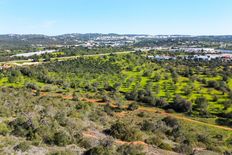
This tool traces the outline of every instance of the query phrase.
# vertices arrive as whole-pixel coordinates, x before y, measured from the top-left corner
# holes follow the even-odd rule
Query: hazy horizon
[[[84,33],[72,32],[74,33],[70,33],[54,34],[55,35],[48,34],[32,33],[6,33],[0,34],[1,35],[42,35],[51,37],[54,36],[68,35],[77,34],[97,34],[108,35],[112,34],[121,35],[142,35],[159,36],[189,36],[193,37],[204,36],[232,36],[232,34],[205,34],[199,35],[183,34],[148,34],[132,33],[124,33],[126,34],[118,33],[104,33],[92,32],[88,32]]]

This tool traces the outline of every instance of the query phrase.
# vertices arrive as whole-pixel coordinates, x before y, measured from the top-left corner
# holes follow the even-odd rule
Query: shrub
[[[131,103],[128,107],[128,110],[133,111],[138,109],[139,107],[139,105],[138,104],[134,102],[135,103]]]
[[[14,147],[14,150],[19,151],[17,150],[21,150],[23,152],[27,151],[30,147],[29,143],[27,142],[22,142],[20,143]]]
[[[228,95],[231,100],[232,100],[232,91],[230,91]]]
[[[179,124],[176,118],[168,116],[169,117],[165,117],[165,118],[161,120],[165,122],[167,126],[174,128],[178,128],[179,126]]]
[[[173,148],[169,145],[171,144],[165,143],[161,143],[158,147],[162,149],[171,151],[172,149]]]
[[[161,145],[162,141],[160,137],[156,136],[154,136],[150,138],[145,140],[146,143],[152,145],[158,146]]]
[[[71,140],[71,138],[69,134],[65,131],[60,131],[54,134],[54,143],[59,146],[67,146],[65,145],[70,144]]]
[[[8,82],[11,83],[16,83],[20,81],[21,79],[21,72],[18,70],[11,70],[8,76]]]
[[[176,96],[174,99],[174,100],[171,106],[175,111],[180,112],[187,112],[191,111],[192,107],[192,103],[184,99],[179,96]]]
[[[231,127],[232,127],[232,119],[230,118],[219,118],[216,120],[217,124],[224,125]]]
[[[49,92],[53,89],[51,87],[46,85],[43,90],[45,92]]]
[[[89,104],[81,101],[79,101],[75,108],[77,109],[75,110],[88,110],[89,108]]]
[[[79,94],[75,92],[74,92],[72,96],[72,100],[75,101],[80,101]]]
[[[102,146],[98,146],[93,148],[92,148],[85,152],[84,155],[109,155],[113,153],[107,148]]]
[[[223,152],[223,155],[231,155],[232,154],[232,150],[231,152],[227,151]]]
[[[109,103],[110,102],[110,98],[106,95],[102,96],[102,100],[100,101],[105,102]]]
[[[211,88],[219,89],[220,87],[219,83],[216,81],[212,80],[207,82],[207,86]]]
[[[141,130],[148,131],[153,131],[155,128],[155,124],[154,123],[147,120],[144,120],[141,127]]]
[[[108,104],[104,106],[104,110],[107,114],[112,116],[114,112],[114,111],[110,105]]]
[[[91,147],[95,146],[95,143],[93,146],[93,141],[90,139],[84,138],[78,143],[79,145],[80,146],[86,149],[93,148]]]
[[[126,141],[132,141],[139,140],[141,137],[140,133],[139,132],[139,131],[134,128],[133,128],[129,125],[125,124],[121,122],[116,122],[118,123],[113,124],[109,130],[109,134],[115,138],[120,139]]]
[[[144,151],[143,153],[143,148],[142,146],[128,145],[124,145],[120,146],[117,150],[117,152],[121,155],[145,155]]]
[[[222,104],[224,107],[223,111],[224,110],[226,110],[231,107],[229,106],[232,106],[232,100],[229,100],[225,101],[221,102],[223,103],[219,103]]]
[[[162,108],[168,107],[168,105],[167,101],[164,100],[166,99],[161,98],[159,99],[157,99],[156,102],[156,106]]]
[[[156,105],[156,99],[152,96],[142,96],[144,97],[140,97],[139,100],[141,102],[146,103],[153,106]]]
[[[136,115],[139,117],[145,117],[146,116],[145,112],[141,112]]]
[[[32,83],[26,83],[26,88],[29,89],[33,89],[36,90],[40,88],[36,85],[37,84]]]
[[[36,90],[35,95],[36,96],[40,96],[41,93],[40,90]]]
[[[175,151],[179,153],[183,153],[184,154],[189,155],[193,153],[193,149],[191,145],[185,144],[182,144],[178,145],[178,146],[174,148],[174,152]]]
[[[208,136],[204,135],[200,134],[202,135],[198,135],[197,138],[198,142],[200,142],[206,145],[212,144],[211,143],[211,141]]]
[[[0,123],[0,135],[4,135],[4,137],[7,133],[11,132],[10,131],[6,124],[4,123]]]
[[[77,154],[71,151],[66,150],[64,151],[55,151],[48,154],[49,155],[75,155]]]
[[[36,127],[34,124],[33,120],[25,118],[27,117],[17,117],[16,119],[9,123],[9,126],[12,128],[12,132],[14,135],[23,137],[32,138],[33,135],[35,131]]]
[[[0,117],[10,117],[12,112],[9,108],[3,105],[0,105]]]
[[[125,98],[128,100],[137,100],[138,96],[138,92],[134,90],[128,93],[126,93]]]
[[[58,112],[55,117],[55,118],[59,123],[61,126],[65,126],[67,122],[67,117],[65,112]]]
[[[143,76],[146,77],[150,77],[152,72],[149,70],[147,70],[143,72]]]
[[[213,99],[212,100],[213,102],[217,102],[218,100],[218,96],[217,95],[213,95]]]
[[[195,103],[194,109],[195,108],[199,110],[206,110],[208,106],[208,102],[206,98],[204,97],[198,97],[200,98],[196,98]]]

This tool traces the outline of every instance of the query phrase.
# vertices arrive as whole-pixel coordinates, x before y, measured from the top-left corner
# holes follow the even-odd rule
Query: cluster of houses
[[[216,59],[231,60],[232,60],[232,55],[230,54],[209,54],[205,55],[195,55],[189,58],[193,59],[204,60],[208,61]]]
[[[182,48],[170,49],[170,51],[174,51],[174,52],[178,51],[182,51],[190,53],[217,53],[218,51],[213,48],[196,48],[190,47],[188,48]]]
[[[183,59],[201,60],[208,61],[218,59],[227,60],[225,61],[232,60],[232,54],[207,54],[205,55],[189,55],[177,56],[161,55],[150,55],[146,57],[149,59],[151,59],[160,60],[158,61],[163,60],[174,60],[178,58]]]
[[[175,57],[164,55],[154,55],[156,56],[151,55],[146,57],[149,59],[162,60],[174,60],[177,58]]]

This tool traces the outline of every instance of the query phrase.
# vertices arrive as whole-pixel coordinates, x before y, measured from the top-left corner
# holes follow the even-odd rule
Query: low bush
[[[30,147],[30,144],[27,142],[22,142],[20,143],[14,147],[14,150],[18,151],[21,150],[23,152],[27,151]]]
[[[177,119],[173,117],[168,116],[163,119],[161,120],[166,123],[167,126],[174,128],[178,128],[179,126],[178,120]]]
[[[39,88],[36,84],[32,83],[26,83],[26,86],[25,84],[26,88],[30,89],[34,89],[35,90],[39,89]]]
[[[172,149],[171,145],[167,143],[161,143],[158,147],[165,150],[171,151]]]
[[[113,154],[110,149],[102,146],[98,146],[93,148],[92,148],[88,150],[83,154],[85,155],[108,155]]]
[[[192,107],[192,103],[188,101],[187,100],[180,97],[181,96],[176,96],[174,99],[172,104],[171,105],[171,106],[175,111],[180,112],[187,112],[191,111]]]
[[[34,134],[36,129],[36,125],[34,123],[32,119],[28,119],[25,117],[21,116],[19,117],[18,117],[14,120],[9,123],[9,125],[12,129],[12,134],[16,135],[17,136],[26,137],[30,139],[33,135]]]
[[[155,128],[155,124],[153,122],[146,120],[145,119],[142,123],[141,128],[141,130],[146,131],[153,131]]]
[[[6,134],[10,132],[10,131],[8,127],[5,123],[0,123],[0,135],[1,135],[5,136]]]
[[[65,131],[60,131],[54,134],[54,143],[59,146],[65,146],[71,143],[71,138],[69,134],[70,133],[68,133]]]
[[[155,136],[152,137],[145,140],[146,143],[152,145],[158,146],[162,144],[162,142],[161,138],[155,135]]]
[[[129,105],[127,109],[131,111],[137,110],[139,107],[139,105],[135,102],[133,103],[132,103]]]
[[[144,151],[143,153],[143,148],[142,146],[128,145],[124,145],[120,146],[117,150],[117,152],[121,155],[145,155]]]
[[[120,139],[126,141],[135,141],[141,139],[141,135],[138,130],[137,130],[129,125],[122,122],[118,122],[114,124],[113,124],[109,130],[108,133],[115,138]]]
[[[76,155],[76,152],[68,151],[70,150],[67,150],[63,151],[57,151],[51,152],[47,155]]]
[[[193,148],[188,141],[184,141],[179,145],[174,148],[175,153],[176,152],[181,153],[188,155],[189,155],[193,153]]]

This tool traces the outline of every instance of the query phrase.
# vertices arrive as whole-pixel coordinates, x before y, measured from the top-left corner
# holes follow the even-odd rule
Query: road
[[[82,57],[87,57],[102,56],[106,56],[112,54],[124,54],[133,53],[136,51],[126,51],[124,52],[105,53],[101,54],[86,55],[70,56],[65,57],[51,58],[51,61],[55,61],[56,60],[60,61],[64,61],[77,58]],[[29,59],[27,60],[16,60],[12,61],[0,62],[0,65],[6,64],[16,66],[25,66],[36,65],[46,63],[50,63],[48,62],[33,62],[33,60]]]

